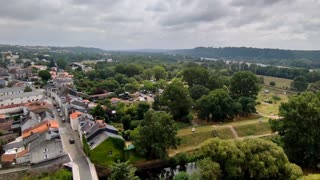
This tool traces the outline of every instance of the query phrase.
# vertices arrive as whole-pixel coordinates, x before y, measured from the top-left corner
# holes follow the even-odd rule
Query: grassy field
[[[264,79],[264,84],[268,86],[270,86],[270,82],[272,81],[275,82],[275,87],[284,89],[287,88],[285,87],[290,88],[290,85],[293,80],[289,79],[274,77],[268,76],[264,76],[258,75],[258,77],[263,77]]]
[[[247,136],[255,135],[259,135],[268,133],[272,133],[271,132],[270,126],[268,122],[260,122],[262,123],[251,124],[247,125],[235,126],[234,127],[240,137]]]
[[[234,138],[229,128],[221,128],[215,129],[211,127],[206,127],[207,129],[208,130],[204,131],[204,127],[200,132],[198,131],[192,134],[181,135],[181,132],[179,136],[177,137],[181,138],[181,143],[179,147],[180,148],[191,146],[197,146],[199,145],[207,139],[215,137],[215,135],[219,135],[217,136],[223,139],[230,139]],[[216,134],[214,131],[212,130],[216,130]]]
[[[264,93],[262,90],[258,95],[257,103],[258,102],[260,102],[261,103],[256,106],[256,110],[260,113],[266,115],[278,115],[279,111],[279,107],[281,103],[289,101],[288,100],[288,95],[278,91],[272,91],[272,90],[268,92],[270,93]],[[271,103],[265,103],[268,101],[272,101],[272,105]]]

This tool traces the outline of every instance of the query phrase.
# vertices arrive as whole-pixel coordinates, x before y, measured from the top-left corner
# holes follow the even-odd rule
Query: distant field
[[[264,79],[264,84],[268,86],[270,86],[270,82],[273,81],[276,83],[275,86],[275,87],[284,89],[287,88],[285,87],[290,88],[290,85],[293,80],[289,79],[274,77],[268,76],[264,76],[258,75],[258,77],[263,77]]]
[[[269,133],[271,132],[270,126],[268,122],[262,122],[260,123],[252,124],[240,126],[234,126],[235,129],[240,137],[247,136],[255,135],[259,135]]]

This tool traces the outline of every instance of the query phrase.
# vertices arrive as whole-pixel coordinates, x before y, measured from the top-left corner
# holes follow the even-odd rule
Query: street
[[[58,113],[56,108],[54,107],[52,111],[55,118],[58,122],[59,124],[60,134],[62,142],[62,143],[65,153],[69,153],[73,161],[78,165],[80,173],[81,180],[90,180],[92,179],[88,163],[86,160],[86,156],[82,150],[81,142],[77,133],[71,129],[70,124],[66,122],[64,123],[63,123],[61,118]],[[74,139],[75,141],[74,145],[69,143],[69,139]]]

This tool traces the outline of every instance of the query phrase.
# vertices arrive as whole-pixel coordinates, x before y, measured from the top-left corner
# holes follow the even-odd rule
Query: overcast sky
[[[105,49],[140,49],[159,48],[163,49],[184,48],[191,48],[199,46],[211,46],[215,47],[234,46],[242,46],[266,48],[299,49],[320,49],[320,0],[1,0],[0,11],[0,44],[41,45],[66,46],[84,46],[97,47]]]

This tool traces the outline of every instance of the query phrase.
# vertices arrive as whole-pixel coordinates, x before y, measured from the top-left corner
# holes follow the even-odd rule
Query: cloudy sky
[[[226,46],[243,46],[290,49],[320,49],[320,0],[1,0],[0,11],[0,44],[41,45],[68,46],[88,46],[106,49],[126,49],[159,48],[165,49],[180,48],[191,48],[199,46],[211,46],[215,47]]]

